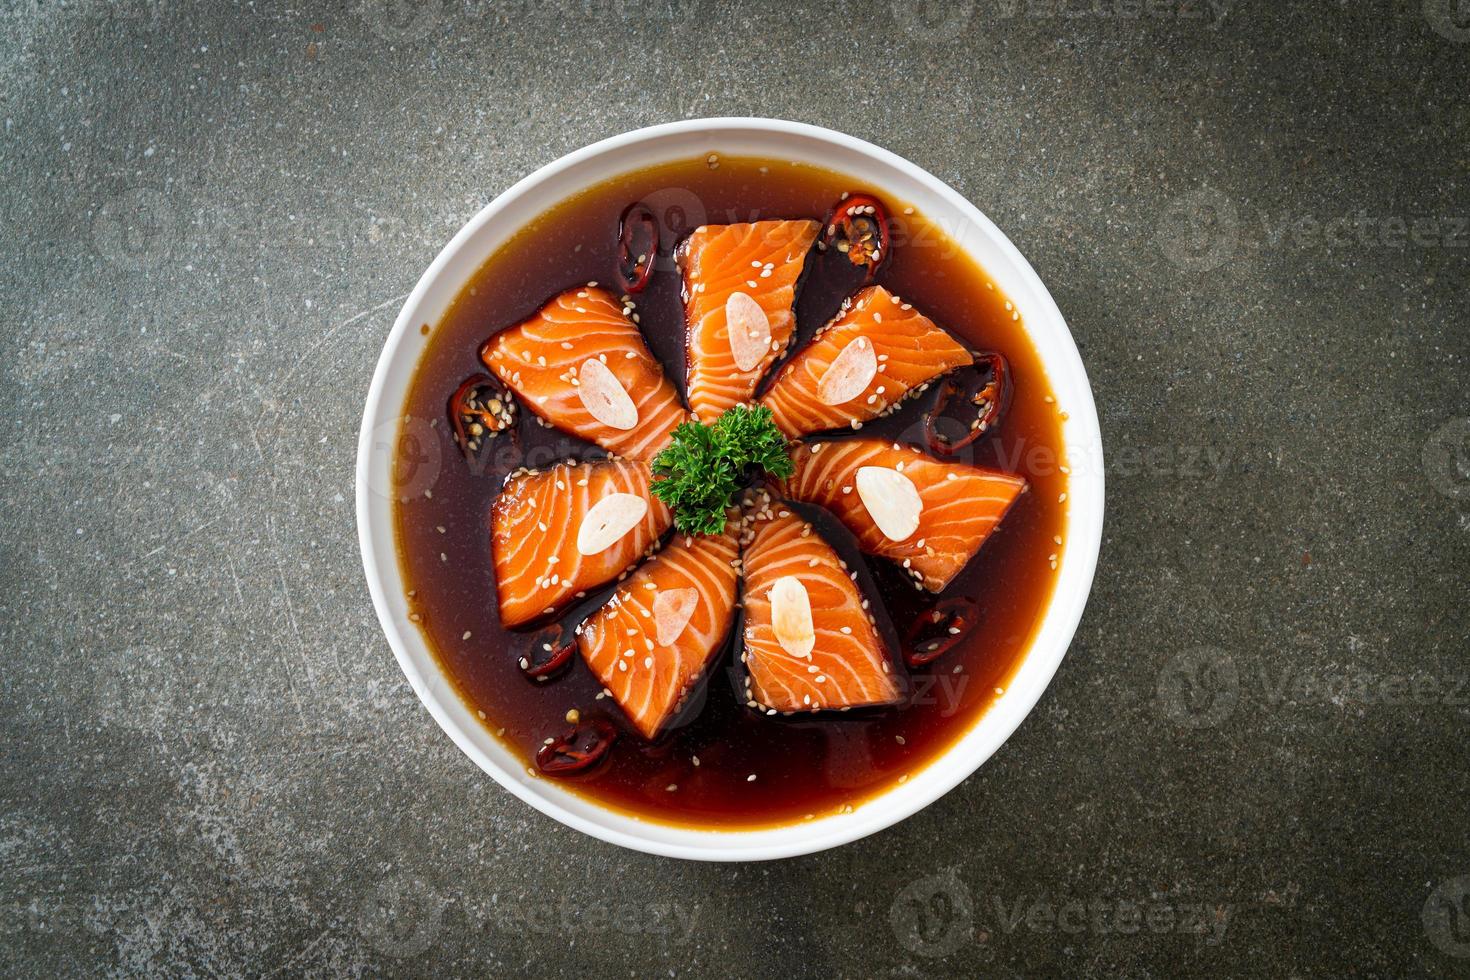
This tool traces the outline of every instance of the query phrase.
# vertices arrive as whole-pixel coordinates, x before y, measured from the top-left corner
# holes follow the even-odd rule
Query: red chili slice
[[[598,717],[579,722],[559,738],[541,747],[536,756],[537,767],[545,774],[555,776],[569,776],[587,772],[604,759],[617,739],[617,729],[609,722]]]
[[[619,217],[619,251],[617,277],[624,294],[637,294],[646,288],[654,270],[659,246],[659,223],[653,212],[643,203],[633,203]]]
[[[975,363],[954,373],[940,382],[934,404],[925,418],[926,441],[931,452],[943,455],[952,455],[974,443],[994,427],[1009,404],[1012,392],[1008,363],[999,352],[975,355]],[[937,431],[938,419],[946,417],[945,412],[952,400],[962,392],[965,403],[975,409],[974,418],[958,420],[969,427],[961,440],[955,441]]]
[[[866,282],[871,282],[890,251],[890,223],[885,207],[876,197],[854,193],[837,204],[827,222],[823,241],[826,248],[835,247],[845,254],[852,265],[865,268]]]
[[[473,459],[488,439],[512,426],[516,416],[516,402],[506,389],[495,379],[485,374],[476,374],[465,380],[458,388],[449,401],[448,410],[456,440],[467,459]]]
[[[972,600],[962,597],[953,597],[939,602],[928,611],[920,614],[910,626],[904,643],[904,660],[910,668],[923,667],[937,660],[963,639],[978,621],[978,607]]]
[[[574,640],[563,641],[564,628],[558,624],[552,624],[534,634],[528,652],[521,657],[519,663],[524,675],[539,682],[545,682],[560,674],[570,664],[576,645]]]

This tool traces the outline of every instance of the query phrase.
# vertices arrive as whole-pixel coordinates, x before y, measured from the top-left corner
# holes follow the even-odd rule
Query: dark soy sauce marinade
[[[562,458],[603,459],[604,451],[542,426],[524,409],[520,414],[521,453],[512,452],[508,435],[497,437],[489,465],[475,472],[452,440],[445,405],[463,379],[483,369],[476,352],[490,335],[521,320],[562,289],[594,280],[615,290],[618,217],[631,202],[644,200],[663,222],[663,251],[698,225],[802,216],[821,220],[843,192],[867,189],[835,173],[782,161],[722,158],[715,167],[703,158],[623,175],[568,200],[523,229],[475,273],[439,324],[426,325],[424,347],[404,410],[413,420],[430,419],[440,464],[427,496],[418,472],[413,494],[396,502],[397,541],[411,612],[462,697],[531,769],[542,741],[567,732],[567,711],[610,719],[622,732],[606,761],[590,774],[560,781],[575,791],[643,818],[689,826],[720,827],[770,825],[839,813],[922,768],[973,725],[1007,684],[1050,597],[1066,526],[1059,412],[1036,353],[1004,296],[937,226],[890,198],[894,248],[877,279],[976,350],[999,350],[1009,359],[1015,395],[997,430],[954,458],[1025,475],[1032,486],[945,595],[969,596],[979,603],[979,625],[956,647],[927,668],[905,671],[895,635],[933,602],[882,559],[860,558],[842,526],[812,508],[801,508],[845,557],[875,603],[897,672],[909,675],[910,703],[881,711],[767,717],[747,708],[739,694],[738,625],[713,671],[672,727],[651,745],[638,737],[577,655],[569,672],[547,683],[533,683],[517,666],[535,631],[505,631],[498,622],[488,526],[488,512],[506,474],[519,465],[543,466]],[[679,275],[666,254],[637,306],[644,338],[682,392],[685,364]],[[813,255],[797,306],[800,344],[834,314],[843,295],[859,283],[850,264],[834,250]],[[933,390],[886,419],[866,425],[860,434],[923,444],[922,416]],[[597,608],[613,588],[597,589],[562,617],[569,627]]]

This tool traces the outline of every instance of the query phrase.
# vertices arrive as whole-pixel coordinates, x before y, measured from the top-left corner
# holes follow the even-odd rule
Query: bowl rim
[[[595,838],[645,853],[692,860],[757,861],[805,855],[852,842],[904,820],[949,792],[991,758],[1033,710],[1068,651],[1090,594],[1100,551],[1104,506],[1104,472],[1100,431],[1091,386],[1072,334],[1044,283],[1014,244],[981,210],[932,173],[893,152],[847,134],[805,123],[757,117],[714,117],[679,121],[639,128],[592,143],[544,165],[499,194],[466,222],[434,258],[406,299],[382,348],[369,389],[358,444],[355,497],[359,544],[374,609],[396,659],[421,703],[458,748],[510,793],[551,818]],[[422,636],[411,637],[424,656],[414,657],[406,619],[401,625],[388,599],[383,564],[399,575],[391,499],[381,498],[388,508],[385,561],[379,558],[382,532],[374,529],[375,494],[371,489],[375,432],[401,415],[401,402],[386,419],[382,413],[390,371],[401,359],[411,359],[410,380],[421,350],[405,347],[405,340],[423,319],[418,310],[450,266],[503,210],[565,171],[636,144],[707,132],[713,144],[721,135],[764,134],[832,144],[914,180],[988,240],[1028,292],[1027,332],[1036,343],[1032,324],[1043,318],[1059,329],[1055,352],[1037,351],[1056,391],[1059,368],[1073,379],[1062,440],[1073,466],[1068,485],[1067,541],[1058,578],[1013,676],[1029,668],[1029,688],[1007,690],[1005,715],[989,727],[986,720],[1001,713],[993,703],[918,772],[923,777],[870,794],[854,812],[811,821],[745,828],[710,829],[649,822],[581,794],[592,810],[625,828],[598,822],[555,797],[575,795],[539,780],[527,781],[486,754],[467,725],[450,716],[456,707],[483,736],[494,739],[483,724],[475,721]],[[1074,446],[1088,455],[1082,466],[1069,454]],[[503,243],[498,242],[474,262],[476,268]],[[1040,649],[1043,630],[1053,633],[1047,649]],[[639,835],[638,828],[657,829],[657,834]],[[600,179],[630,171],[616,168]],[[985,740],[970,745],[984,729]],[[985,270],[1000,280],[989,262]]]

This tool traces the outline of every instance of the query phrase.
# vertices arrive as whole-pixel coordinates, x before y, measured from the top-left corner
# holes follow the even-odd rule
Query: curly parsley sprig
[[[670,444],[656,456],[651,467],[656,478],[651,491],[674,511],[676,525],[680,531],[693,534],[714,534],[724,529],[726,509],[754,475],[763,472],[780,478],[789,477],[795,468],[787,453],[786,441],[775,425],[769,408],[737,406],[724,413],[711,426],[694,420],[681,424],[675,431]]]

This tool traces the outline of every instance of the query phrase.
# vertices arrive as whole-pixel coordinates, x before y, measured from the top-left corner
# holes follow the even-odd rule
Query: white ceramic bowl
[[[1065,655],[1089,594],[1100,545],[1104,505],[1104,487],[1100,435],[1094,403],[1082,362],[1062,315],[1027,260],[986,216],[936,177],[897,155],[841,133],[798,123],[756,118],[715,118],[653,126],[617,136],[569,154],[526,177],[486,206],[455,235],[419,280],[399,314],[379,360],[369,393],[359,442],[356,503],[360,543],[374,606],[391,646],[412,687],[439,725],[472,760],[510,792],[558,821],[605,841],[645,852],[699,860],[763,860],[811,853],[857,839],[899,822],[949,791],[991,756],[1035,705]],[[769,829],[716,831],[682,828],[643,821],[567,791],[552,780],[530,777],[509,749],[498,742],[457,695],[406,612],[405,588],[396,557],[389,478],[405,397],[423,343],[418,326],[437,322],[469,276],[518,229],[565,197],[619,174],[678,159],[699,158],[712,152],[804,161],[852,176],[866,188],[912,204],[964,247],[1018,306],[1062,407],[1070,414],[1062,430],[1072,468],[1067,535],[1054,594],[1030,648],[1004,696],[944,753],[906,782],[868,800],[851,813]]]

